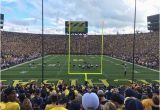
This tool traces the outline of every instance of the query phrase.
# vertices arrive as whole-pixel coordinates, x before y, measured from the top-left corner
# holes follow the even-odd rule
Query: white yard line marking
[[[115,63],[117,64],[114,65],[121,65],[119,64]]]
[[[139,72],[135,70],[135,73],[139,73]]]
[[[57,72],[56,77],[56,78],[59,77],[59,76],[63,69],[60,68],[61,70]],[[65,66],[68,62],[68,61],[67,59],[64,64]]]
[[[22,71],[19,73],[24,74],[28,72],[29,71]]]

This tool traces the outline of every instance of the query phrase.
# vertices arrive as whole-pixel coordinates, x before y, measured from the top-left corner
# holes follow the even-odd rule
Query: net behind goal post
[[[93,48],[91,53],[90,49],[88,45],[89,45],[93,46],[96,48],[97,45],[93,45],[92,41],[90,41],[92,38],[88,36],[88,22],[84,21],[66,21],[65,24],[65,31],[68,36],[68,70],[67,74],[81,74],[85,75],[85,80],[87,80],[87,75],[90,74],[95,75],[99,74],[99,75],[103,73],[103,42],[104,38],[103,33],[103,23],[102,26],[102,31],[101,36],[102,37],[98,38],[100,36],[93,36],[93,40],[94,38],[94,37],[99,40],[98,47],[99,45],[99,54],[97,55],[94,49]],[[72,46],[74,46],[74,49],[78,48],[77,49],[77,51],[75,50],[73,50]],[[83,49],[80,48],[85,47],[86,51]],[[85,43],[86,46],[84,46],[84,43]],[[91,44],[92,42],[92,45]]]

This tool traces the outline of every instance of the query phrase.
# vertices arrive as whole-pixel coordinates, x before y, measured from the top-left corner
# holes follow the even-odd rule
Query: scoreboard
[[[157,15],[148,16],[147,19],[148,26],[148,30],[153,31],[159,31],[160,21],[160,14],[155,14]]]
[[[3,29],[4,19],[4,14],[0,14],[0,29]]]
[[[69,25],[70,27],[70,34],[87,34],[88,32],[88,22],[86,21],[65,21],[65,33],[68,34],[69,34]]]

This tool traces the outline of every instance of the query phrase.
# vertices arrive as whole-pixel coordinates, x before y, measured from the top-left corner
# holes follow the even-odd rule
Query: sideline
[[[136,64],[134,65],[147,69],[152,70],[150,71],[160,72],[160,71],[154,69],[148,68],[147,67]],[[129,62],[119,59],[113,57],[107,56],[105,56],[116,60],[117,60],[131,64],[133,63]]]
[[[20,64],[18,64],[14,66],[8,67],[10,68],[2,69],[0,72],[8,70],[22,65],[29,63],[33,61],[36,61],[42,58],[41,56],[40,58],[34,59]],[[49,55],[48,55],[43,58],[45,58],[51,56]]]

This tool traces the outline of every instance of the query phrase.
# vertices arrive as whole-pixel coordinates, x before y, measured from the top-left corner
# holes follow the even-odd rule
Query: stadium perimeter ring
[[[69,23],[69,30],[68,28],[69,31],[68,38],[69,36],[68,45],[69,43],[68,48],[68,74],[71,74],[69,75],[74,74],[75,75],[76,74],[80,74],[85,75],[85,79],[87,82],[87,75],[91,74],[89,75],[93,74],[91,75],[101,75],[103,72],[103,48],[104,42],[103,44],[104,39],[103,30],[103,22],[102,25],[102,30],[101,43],[101,56],[100,54],[101,59],[100,57],[101,61],[100,60],[101,64],[101,68],[100,72],[70,72],[71,68],[70,70],[70,56],[71,58],[70,51],[70,39],[71,33],[70,20]]]

